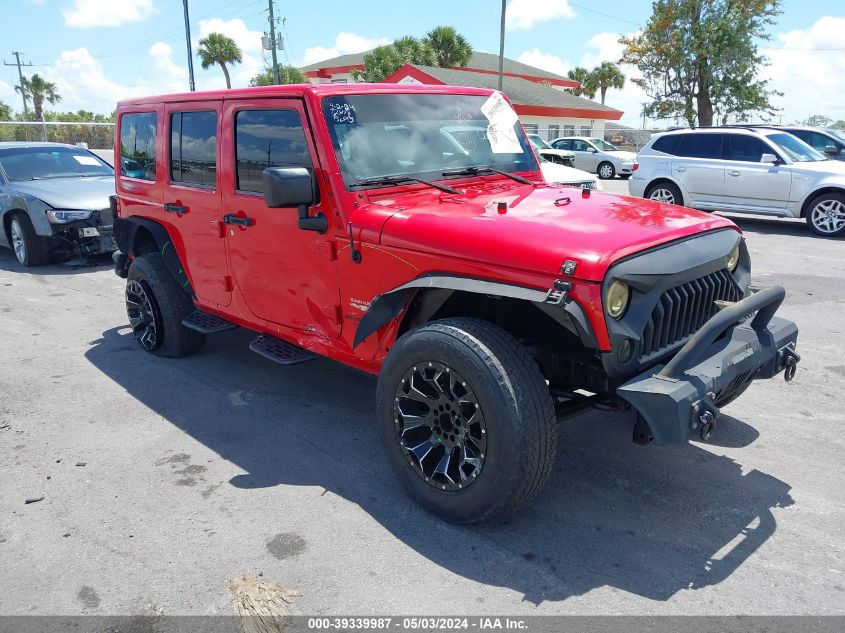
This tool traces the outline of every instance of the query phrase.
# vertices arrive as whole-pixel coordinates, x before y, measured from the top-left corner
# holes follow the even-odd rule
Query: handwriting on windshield
[[[329,106],[334,123],[344,124],[355,124],[356,122],[354,107],[350,104],[346,103],[330,103]]]

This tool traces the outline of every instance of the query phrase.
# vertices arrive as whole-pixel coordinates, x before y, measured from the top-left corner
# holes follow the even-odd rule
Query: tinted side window
[[[676,154],[679,143],[682,137],[681,135],[667,135],[669,136],[664,136],[657,139],[652,146],[652,149],[668,154],[672,155]]]
[[[574,140],[572,146],[572,150],[577,151],[588,151],[591,146],[584,141],[580,140]]]
[[[790,132],[790,133],[796,136],[809,145],[818,151],[823,152],[827,146],[837,145],[833,140],[820,133],[810,131],[798,130]]]
[[[262,172],[267,167],[305,167],[310,169],[313,165],[299,113],[294,110],[245,110],[237,113],[235,121],[236,166],[237,178],[236,188],[242,191],[263,192]]]
[[[120,140],[121,160],[120,173],[125,176],[154,181],[156,176],[156,134],[157,118],[156,113],[130,113],[122,115],[120,127]]]
[[[572,141],[566,140],[559,140],[551,144],[555,149],[568,150],[572,150]]]
[[[722,150],[723,134],[698,133],[700,134],[687,134],[683,135],[678,147],[677,154],[679,156],[710,159],[718,159],[722,157]]]
[[[764,142],[756,138],[750,136],[735,134],[727,135],[726,159],[735,161],[756,162],[760,162],[761,158],[764,153],[775,153]]]
[[[216,185],[216,162],[217,116],[215,112],[193,111],[171,114],[170,177],[173,182],[212,187]]]

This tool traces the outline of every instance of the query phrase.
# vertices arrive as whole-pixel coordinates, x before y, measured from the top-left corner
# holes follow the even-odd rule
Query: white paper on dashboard
[[[74,155],[73,157],[78,163],[83,165],[100,166],[101,163],[95,158],[91,156],[86,156]]]

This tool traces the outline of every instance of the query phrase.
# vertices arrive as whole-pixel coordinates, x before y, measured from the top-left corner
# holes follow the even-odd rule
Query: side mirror
[[[834,145],[829,145],[824,148],[824,153],[828,155],[837,155],[841,152],[840,151],[838,147]]]
[[[763,153],[759,162],[764,163],[777,164],[780,162],[778,158],[775,154],[769,153]]]
[[[310,206],[315,201],[315,184],[310,172],[305,167],[282,167],[264,169],[262,174],[264,190],[264,196],[266,205],[271,208],[288,207],[303,205]]]
[[[300,229],[324,233],[328,227],[327,217],[322,213],[318,213],[313,217],[308,217],[308,207],[316,202],[317,196],[316,182],[309,170],[303,167],[289,167],[287,168],[265,168],[262,173],[265,203],[268,207],[273,208],[297,206],[298,210],[298,225]]]

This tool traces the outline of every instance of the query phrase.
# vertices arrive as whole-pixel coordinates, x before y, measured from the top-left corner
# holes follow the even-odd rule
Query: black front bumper
[[[785,295],[783,288],[773,287],[752,295],[720,311],[709,320],[666,365],[657,365],[617,388],[617,394],[633,406],[641,417],[635,430],[635,440],[661,444],[686,441],[694,431],[707,439],[719,414],[718,407],[728,403],[756,379],[771,378],[785,370],[787,379],[791,379],[799,358],[795,351],[798,331],[795,323],[774,316]],[[756,312],[755,318],[740,322]]]

